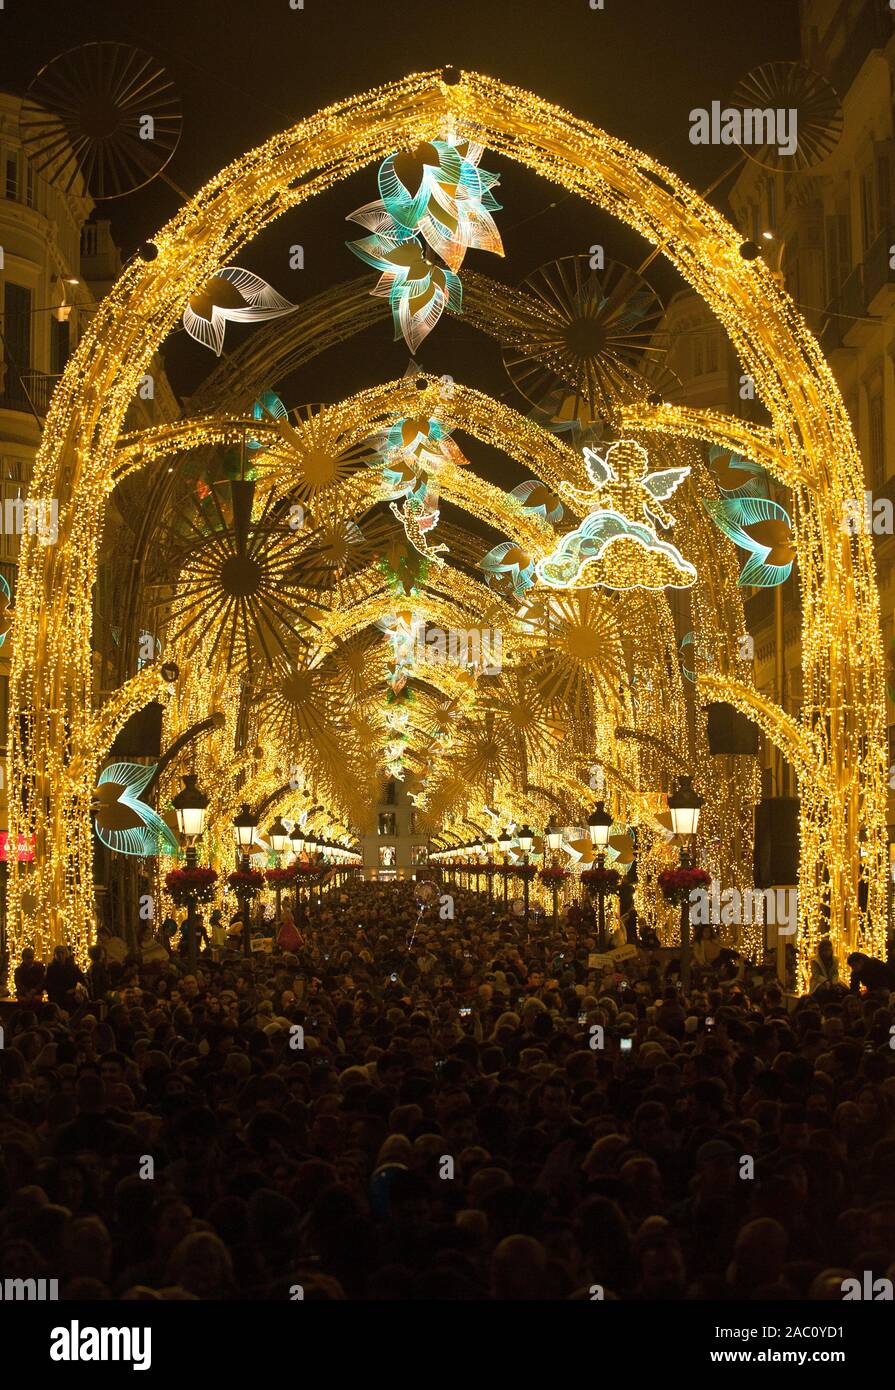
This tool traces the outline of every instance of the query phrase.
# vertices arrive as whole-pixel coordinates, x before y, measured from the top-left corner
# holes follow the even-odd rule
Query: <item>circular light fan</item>
[[[567,413],[586,413],[591,419],[611,416],[619,405],[643,396],[643,363],[663,361],[668,349],[667,335],[658,331],[664,308],[653,288],[636,272],[618,262],[609,262],[603,271],[592,270],[588,256],[575,256],[552,262],[534,271],[521,285],[524,300],[511,322],[502,327],[504,365],[516,388],[534,405],[542,409],[558,397]]]
[[[65,192],[71,191],[80,175],[93,199],[112,199],[134,191],[151,181],[167,166],[178,144],[182,127],[181,101],[164,68],[149,53],[118,42],[91,42],[66,51],[43,66],[29,87],[22,105],[21,125],[26,153],[36,171],[45,175]]]
[[[842,134],[844,119],[841,101],[827,80],[802,63],[781,61],[769,63],[752,70],[738,84],[728,105],[741,111],[747,109],[767,110],[792,109],[797,112],[797,144],[793,154],[780,154],[779,141],[760,145],[744,144],[739,146],[743,153],[764,167],[785,172],[801,172],[822,163],[835,147]]]

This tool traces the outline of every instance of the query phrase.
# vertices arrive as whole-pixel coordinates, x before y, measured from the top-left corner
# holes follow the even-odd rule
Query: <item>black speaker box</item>
[[[756,806],[755,817],[754,867],[755,885],[761,889],[773,886],[795,886],[798,881],[799,855],[799,814],[800,804],[798,798],[765,798]]]
[[[130,717],[118,734],[110,751],[110,756],[123,758],[134,757],[159,757],[161,753],[162,722],[163,708],[159,702],[153,701]]]
[[[759,730],[754,723],[727,702],[713,702],[706,707],[707,719],[707,734],[710,752],[714,755],[757,755],[759,750]]]

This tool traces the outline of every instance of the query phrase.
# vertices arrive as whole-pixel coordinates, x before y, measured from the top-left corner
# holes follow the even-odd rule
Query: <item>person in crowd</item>
[[[193,974],[176,958],[129,958],[103,1007],[78,997],[79,972],[64,948],[53,958],[50,1003],[19,972],[40,964],[23,952],[0,1058],[0,1278],[58,1272],[62,1297],[288,1300],[300,1284],[307,1299],[536,1301],[591,1298],[594,1285],[622,1300],[826,1299],[866,1268],[895,1277],[895,1055],[889,1045],[895,1009],[879,972],[849,960],[866,994],[827,988],[794,1000],[750,965],[724,983],[725,948],[688,991],[650,950],[607,966],[588,918],[536,925],[447,881],[453,918],[402,882],[330,888],[308,908],[306,928],[265,953],[203,953]]]
[[[58,945],[54,951],[52,960],[46,970],[46,989],[47,997],[51,1004],[69,1008],[75,999],[75,992],[78,986],[86,988],[87,982],[83,973],[76,964],[69,947],[65,945]]]
[[[36,960],[34,948],[29,945],[22,949],[20,961],[14,972],[14,984],[17,999],[22,1002],[37,1002],[42,998],[45,988],[46,968],[43,963]]]
[[[868,992],[883,991],[890,992],[895,990],[895,969],[883,961],[860,952],[854,952],[848,956],[847,963],[851,970],[850,989],[855,993],[862,987]]]
[[[810,992],[814,994],[821,990],[832,990],[839,982],[838,962],[835,957],[831,940],[828,935],[821,938],[816,952],[811,961],[810,972]]]

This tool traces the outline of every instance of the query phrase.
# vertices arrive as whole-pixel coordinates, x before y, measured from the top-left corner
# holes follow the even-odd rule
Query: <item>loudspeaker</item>
[[[707,719],[707,734],[710,752],[714,755],[757,755],[759,750],[759,730],[754,723],[727,702],[713,702],[706,707]]]
[[[799,817],[800,803],[798,798],[775,798],[764,798],[755,809],[754,874],[756,887],[793,886],[798,884],[799,852]]]
[[[161,753],[162,722],[163,708],[159,702],[153,701],[130,717],[118,734],[110,751],[112,757],[159,757]]]

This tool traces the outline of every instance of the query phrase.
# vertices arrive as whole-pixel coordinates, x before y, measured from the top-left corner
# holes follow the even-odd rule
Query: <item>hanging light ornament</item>
[[[774,587],[784,582],[790,575],[796,551],[791,519],[781,505],[766,498],[747,496],[702,500],[706,511],[721,532],[750,554],[738,578],[738,586]]]
[[[381,198],[358,209],[347,218],[368,229],[369,235],[348,245],[355,255],[382,273],[373,293],[389,298],[397,338],[402,336],[413,353],[439,320],[446,306],[458,314],[462,309],[462,287],[457,273],[470,246],[503,255],[502,242],[490,212],[500,209],[492,191],[499,177],[477,168],[484,148],[471,142],[453,144],[438,140],[420,143],[414,150],[389,157],[379,168],[378,179]]]

